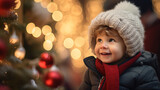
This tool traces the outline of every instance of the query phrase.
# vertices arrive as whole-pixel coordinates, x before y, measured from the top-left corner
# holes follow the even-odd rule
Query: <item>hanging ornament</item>
[[[0,16],[5,17],[7,17],[8,16],[10,11],[12,10],[10,9],[14,9],[16,5],[16,4],[15,0],[0,0]]]
[[[14,54],[15,56],[21,60],[25,57],[25,52],[26,54],[24,47],[22,46],[22,42],[20,42],[20,47],[16,49],[15,53]]]
[[[4,59],[6,57],[7,51],[7,47],[4,41],[0,39],[0,60]]]
[[[50,68],[54,63],[54,61],[52,60],[54,60],[52,56],[50,54],[46,53],[42,53],[40,58],[39,65],[41,68]]]
[[[18,36],[16,35],[16,31],[14,30],[12,35],[11,36],[9,40],[11,44],[14,44],[18,42],[19,40]]]
[[[34,79],[31,79],[31,84],[33,87],[37,87],[37,85]]]
[[[39,78],[39,72],[37,70],[35,65],[33,65],[32,68],[32,72],[33,76],[37,79]]]
[[[55,65],[53,65],[50,69],[50,71],[59,71],[59,68]]]
[[[64,80],[62,76],[59,72],[55,71],[50,71],[52,72],[49,72],[45,75],[44,80],[45,85],[49,87],[56,88],[61,85],[62,85],[63,81]]]

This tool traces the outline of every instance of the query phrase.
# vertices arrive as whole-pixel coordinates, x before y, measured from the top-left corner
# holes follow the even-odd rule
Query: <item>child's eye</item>
[[[109,42],[115,42],[115,39],[111,38],[110,40],[109,38]]]
[[[102,42],[102,39],[97,39],[98,42]]]

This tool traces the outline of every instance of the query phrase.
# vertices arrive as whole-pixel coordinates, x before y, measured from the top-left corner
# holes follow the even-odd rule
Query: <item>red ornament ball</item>
[[[6,56],[7,52],[7,48],[6,43],[2,40],[0,38],[0,60],[4,59]]]
[[[16,0],[0,0],[0,16],[5,17],[7,17],[8,16],[10,11],[12,11],[10,10],[15,8],[17,3],[16,4]]]
[[[40,58],[39,65],[41,68],[50,68],[54,63],[54,59],[53,58],[50,54],[46,53],[42,53]]]
[[[0,85],[0,90],[11,90],[8,86],[2,85]]]
[[[50,71],[52,72],[49,72],[45,75],[44,80],[45,85],[52,88],[56,88],[61,85],[62,85],[63,81],[64,80],[62,76],[59,72],[55,71]]]

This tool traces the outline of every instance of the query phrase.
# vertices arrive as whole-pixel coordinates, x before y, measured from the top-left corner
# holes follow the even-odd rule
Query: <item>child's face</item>
[[[104,30],[103,32],[97,35],[96,39],[96,43],[95,48],[94,50],[97,57],[98,58],[104,63],[114,63],[119,61],[124,55],[126,50],[125,49],[125,45],[122,39],[118,34],[116,31],[117,35],[116,36],[110,35],[106,35],[106,33]]]

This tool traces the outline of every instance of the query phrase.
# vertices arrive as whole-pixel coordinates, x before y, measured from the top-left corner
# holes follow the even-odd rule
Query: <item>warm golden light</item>
[[[58,9],[58,7],[56,3],[52,2],[50,2],[47,6],[47,10],[51,13],[52,13]]]
[[[17,3],[15,8],[13,9],[19,9],[19,8],[21,5],[21,1],[19,0],[14,1]]]
[[[45,8],[47,8],[47,5],[52,1],[50,0],[42,0],[41,2],[41,6]]]
[[[159,16],[160,14],[160,1],[158,2],[156,2],[155,5],[156,11]]]
[[[4,31],[5,29],[8,33],[9,31],[7,23],[4,23],[5,26]]]
[[[42,33],[45,35],[47,35],[47,33],[51,33],[52,32],[52,28],[48,25],[44,25],[42,28]]]
[[[95,0],[90,0],[92,1],[87,2],[86,6],[87,4],[86,8],[88,12],[89,11],[89,13],[88,13],[86,18],[89,22],[90,21],[98,15],[96,14],[99,14],[102,10],[101,3],[99,1]],[[95,9],[95,7],[96,7],[96,8]]]
[[[59,11],[54,11],[52,15],[52,19],[56,21],[60,21],[63,17],[63,14]]]
[[[73,40],[71,38],[67,38],[65,39],[63,44],[65,48],[72,48],[74,44]]]
[[[35,27],[32,32],[32,35],[37,38],[41,35],[41,29],[39,27]]]
[[[78,47],[82,47],[85,43],[85,39],[82,37],[77,37],[75,40],[75,45]]]
[[[71,57],[74,59],[79,59],[81,56],[81,51],[78,49],[76,48],[72,50],[71,53]]]
[[[34,27],[35,29],[35,24],[31,22],[32,23],[28,23],[26,27],[26,29],[27,33],[32,34],[33,30]]]
[[[102,4],[98,1],[94,0],[95,1],[89,1],[87,4],[89,10],[92,10],[89,12],[94,12],[96,14],[101,11],[102,11],[102,8],[100,4]],[[96,5],[96,9],[95,7]]]
[[[77,16],[82,14],[82,8],[78,5],[73,5],[71,9],[71,13],[74,15],[78,15]]]
[[[15,31],[13,31],[13,33],[10,38],[9,40],[11,44],[14,44],[18,42],[19,40],[18,36],[17,36]]]
[[[58,30],[61,28],[62,24],[61,22],[57,22],[55,25],[55,29]]]
[[[17,48],[14,54],[15,56],[21,60],[25,57],[25,54],[26,52],[24,48],[20,46],[21,47]]]
[[[43,0],[33,0],[36,2],[41,2]]]
[[[65,35],[69,34],[73,34],[75,32],[71,32],[73,31],[74,23],[75,22],[69,22],[69,21],[66,23],[61,24],[61,27],[59,29],[60,32]]]
[[[49,40],[45,40],[43,44],[43,48],[48,51],[52,49],[53,45],[51,41]]]
[[[70,10],[72,5],[74,4],[70,2],[68,0],[62,1],[62,0],[58,0],[60,4],[59,7],[60,10],[64,12],[66,12]],[[62,1],[62,2],[61,1]]]
[[[58,54],[61,60],[66,60],[66,57],[67,59],[70,55],[69,50],[68,50],[64,47],[62,45],[60,46],[61,45],[55,47],[56,51]],[[59,62],[61,62],[60,60]],[[59,48],[60,47],[62,48]]]
[[[55,39],[55,37],[53,33],[49,33],[45,36],[45,40],[50,40],[52,43]]]
[[[77,71],[77,69],[81,69],[84,65],[84,64],[82,59],[78,60],[80,59],[76,60],[72,60],[72,61],[73,68]]]

